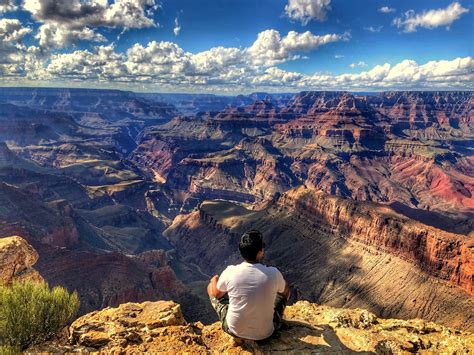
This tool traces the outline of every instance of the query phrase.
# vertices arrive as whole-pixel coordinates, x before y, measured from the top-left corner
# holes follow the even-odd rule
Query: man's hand
[[[279,291],[279,294],[284,297],[288,300],[289,300],[290,296],[290,289],[288,284],[285,280],[285,286],[284,291],[280,293]]]
[[[217,287],[217,283],[219,279],[219,277],[218,275],[214,275],[211,279],[208,285],[207,290],[209,297],[214,297],[218,299],[224,296],[225,294],[225,292],[219,291]]]

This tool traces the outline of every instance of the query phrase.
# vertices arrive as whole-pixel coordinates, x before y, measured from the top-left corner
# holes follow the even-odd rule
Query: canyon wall
[[[466,290],[469,294],[474,295],[474,239],[444,231],[421,224],[393,211],[390,207],[380,205],[373,203],[358,203],[354,201],[327,195],[320,191],[313,191],[302,186],[282,195],[277,204],[278,208],[290,210],[294,213],[300,214],[317,223],[328,223],[332,228],[332,233],[339,236],[357,241],[397,256],[415,264],[422,270],[433,276],[447,281]]]
[[[468,329],[474,325],[472,306],[472,239],[474,223],[473,92],[403,92],[361,95],[344,92],[305,92],[289,95],[258,94],[234,97],[149,95],[109,90],[2,88],[0,98],[0,236],[21,235],[39,251],[37,267],[48,282],[79,290],[84,312],[128,301],[171,299],[181,302],[186,316],[193,313],[193,319],[212,320],[203,284],[227,265],[239,261],[237,242],[245,228],[261,228],[268,242],[267,261],[278,266],[293,285],[298,298],[343,307],[365,307],[384,317],[421,317]],[[291,189],[303,185],[351,200],[347,200]],[[444,233],[428,225],[458,234]]]

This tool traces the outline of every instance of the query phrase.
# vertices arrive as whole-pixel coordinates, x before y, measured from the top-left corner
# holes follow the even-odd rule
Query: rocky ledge
[[[271,339],[259,342],[249,341],[238,342],[222,331],[219,323],[204,326],[201,322],[187,323],[182,315],[179,304],[169,301],[134,303],[121,304],[118,308],[110,308],[90,313],[76,320],[69,329],[69,340],[63,344],[45,344],[30,351],[37,352],[72,352],[131,353],[183,353],[223,353],[256,354],[276,352],[289,353],[322,353],[326,352],[349,353],[365,352],[389,354],[394,353],[465,353],[474,348],[474,334],[467,332],[462,332],[419,319],[413,320],[380,319],[368,311],[359,309],[339,309],[301,301],[287,308],[285,312],[285,320],[281,330]]]

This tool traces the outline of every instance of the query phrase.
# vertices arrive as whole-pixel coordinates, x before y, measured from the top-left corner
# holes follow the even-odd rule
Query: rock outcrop
[[[382,112],[394,120],[400,122],[407,122],[413,127],[417,127],[428,126],[436,123],[444,126],[456,128],[463,125],[467,126],[473,122],[474,115],[472,94],[468,92],[415,92],[406,91],[404,92],[386,92],[381,95],[371,98],[371,102]]]
[[[29,280],[38,282],[43,280],[41,276],[32,266],[38,261],[38,254],[33,247],[20,237],[16,236],[11,236],[13,237],[0,238],[0,284],[10,284],[11,282]]]
[[[70,328],[69,344],[59,344],[49,343],[30,350],[34,352],[41,351],[99,351],[105,353],[221,353],[258,354],[279,352],[289,354],[334,352],[341,353],[372,352],[383,354],[406,353],[467,353],[474,348],[474,337],[472,333],[458,331],[418,319],[414,320],[380,319],[368,311],[360,309],[345,310],[313,304],[303,301],[286,308],[282,328],[272,338],[262,341],[237,341],[222,331],[219,323],[205,326],[201,323],[187,323],[184,319],[179,305],[172,302],[160,302],[129,303],[85,315],[74,322]]]

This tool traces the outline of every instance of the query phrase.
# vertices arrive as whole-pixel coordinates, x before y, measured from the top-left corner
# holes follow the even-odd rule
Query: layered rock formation
[[[347,93],[337,95],[333,93],[328,101],[325,94],[314,99],[314,94],[310,96],[297,97],[288,109],[300,112],[306,110],[306,114],[294,120],[276,126],[276,131],[284,138],[290,141],[298,138],[310,141],[324,148],[344,152],[354,153],[368,151],[382,151],[386,137],[383,127],[386,123],[381,115],[369,105],[365,99],[355,97]],[[311,108],[304,104],[308,101],[312,103]]]
[[[377,96],[357,96],[342,92],[303,92],[295,95],[284,105],[275,104],[272,100],[260,100],[244,107],[230,107],[218,113],[202,114],[195,118],[178,118],[169,123],[147,131],[131,159],[157,181],[174,190],[178,189],[195,198],[203,199],[204,195],[220,198],[251,201],[248,195],[242,200],[242,194],[246,189],[259,202],[272,199],[276,194],[302,184],[311,185],[328,193],[358,200],[388,203],[400,202],[407,207],[403,210],[418,209],[411,217],[423,214],[426,218],[432,211],[431,224],[466,234],[470,233],[474,201],[470,147],[473,135],[472,120],[473,115],[471,94],[463,92],[420,92],[384,93]],[[267,141],[267,156],[263,162],[251,154],[234,154],[239,148],[258,144],[263,140]]]
[[[20,281],[28,280],[36,282],[43,280],[41,276],[32,266],[38,261],[38,252],[22,238],[17,236],[0,238],[0,284],[9,284],[15,281]]]
[[[282,328],[276,335],[266,341],[241,341],[237,343],[228,335],[224,333],[218,323],[206,326],[201,323],[187,323],[184,319],[179,306],[171,302],[147,302],[141,304],[133,303],[123,304],[116,308],[110,308],[83,316],[71,325],[69,344],[50,343],[29,350],[32,351],[51,351],[56,352],[87,351],[139,353],[155,353],[168,352],[258,354],[279,352],[292,354],[330,352],[346,353],[367,352],[375,352],[383,354],[402,353],[467,353],[474,347],[474,337],[472,333],[458,331],[421,320],[412,320],[380,319],[369,312],[360,309],[344,310],[303,302],[287,307]]]
[[[81,298],[81,313],[131,300],[137,301],[167,299],[181,300],[185,290],[168,263],[166,253],[171,247],[161,235],[164,225],[148,212],[144,194],[148,191],[148,185],[139,181],[96,187],[86,186],[52,168],[39,165],[20,157],[3,143],[0,147],[0,238],[19,234],[35,247],[40,256],[37,268],[49,284],[67,287],[70,291],[77,290]],[[68,159],[75,159],[72,154]],[[127,205],[121,204],[123,200]]]
[[[269,339],[261,342],[248,341],[235,341],[222,331],[219,323],[204,326],[201,322],[187,323],[178,304],[168,301],[140,303],[124,303],[115,308],[109,308],[87,314],[74,321],[69,330],[69,339],[59,338],[29,349],[28,352],[131,352],[210,352],[266,353],[280,351],[291,353],[326,351],[358,352],[367,351],[385,353],[406,352],[466,352],[474,346],[474,337],[472,333],[459,331],[421,320],[406,321],[391,319],[380,319],[371,313],[361,309],[345,310],[303,302],[287,307],[282,328],[276,335]],[[23,239],[17,236],[0,239],[0,252],[1,280],[7,284],[14,280],[42,280],[41,276],[32,268],[38,257],[38,253]],[[139,256],[140,262],[164,264],[164,254],[149,252]]]
[[[380,109],[379,110],[398,122],[408,122],[412,128],[419,126],[429,126],[437,123],[441,125],[456,128],[460,126],[469,126],[473,121],[473,101],[472,94],[467,92],[433,92],[429,93],[411,92],[387,92],[377,97],[371,98],[371,102]]]

